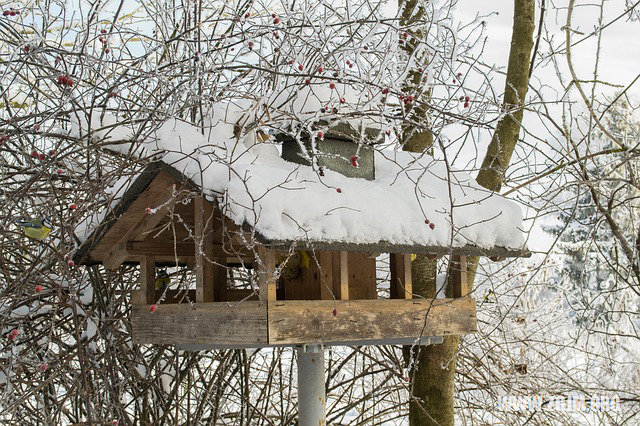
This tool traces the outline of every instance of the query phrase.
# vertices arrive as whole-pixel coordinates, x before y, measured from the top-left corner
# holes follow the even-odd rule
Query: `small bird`
[[[16,221],[17,224],[23,227],[24,232],[27,237],[32,238],[38,240],[42,240],[46,238],[49,234],[51,230],[51,226],[49,220],[46,218],[41,218],[30,221]]]
[[[496,299],[495,292],[494,294],[493,290],[489,289],[487,293],[485,295],[483,301],[486,303],[495,303]]]
[[[158,271],[155,281],[155,289],[158,290],[163,290],[168,286],[169,286],[171,280],[166,270],[162,269]]]

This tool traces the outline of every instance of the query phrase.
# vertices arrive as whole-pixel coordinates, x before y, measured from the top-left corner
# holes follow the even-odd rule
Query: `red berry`
[[[317,138],[319,139],[323,139],[324,134],[322,133],[324,132],[321,131],[317,132]]]
[[[386,87],[382,89],[381,92],[383,94],[388,94],[389,92],[389,88],[386,88]]]
[[[276,17],[275,19],[274,17],[273,23],[277,25],[278,24],[280,23],[280,19]]]
[[[27,46],[23,46],[25,47],[23,48],[25,52],[29,52],[30,48],[30,47],[29,45],[25,45]]]
[[[149,310],[153,313],[154,312],[157,310],[157,306],[158,305],[155,304],[151,305]]]
[[[53,150],[49,150],[49,156],[53,156],[55,155],[55,151]]]
[[[469,96],[465,96],[464,100],[467,102],[471,101],[470,100],[470,97]]]
[[[46,371],[48,367],[49,366],[45,363],[41,364],[40,368],[42,371]]]
[[[32,151],[31,155],[33,156],[31,157],[37,158],[38,156],[38,155],[37,151],[33,150],[35,151]]]
[[[105,29],[101,29],[101,33],[104,34],[108,33],[107,32],[107,30]]]
[[[324,107],[323,106],[320,110],[321,113],[325,113],[326,112],[326,108]]]
[[[272,13],[271,17],[272,15],[272,18],[276,18],[277,14],[276,16],[276,13]]]
[[[72,79],[67,77],[66,79],[66,83],[69,87],[73,86],[74,83]],[[108,50],[107,48],[106,50]]]
[[[104,51],[107,55],[110,51],[110,49],[109,48],[105,48]]]
[[[335,89],[336,85],[335,87],[335,83],[331,82],[333,83],[330,83],[329,87],[331,88],[329,89],[333,89],[331,90]]]
[[[346,64],[349,65],[351,64],[349,60],[346,60]]]
[[[454,79],[451,81],[455,84],[456,83],[456,79]]]
[[[16,12],[15,11],[11,11],[10,14],[10,16],[16,16]]]
[[[353,68],[353,64],[349,64],[349,68]]]
[[[245,18],[249,18],[251,16],[250,12],[248,12],[245,14]]]
[[[321,66],[319,67],[318,68],[318,72],[321,73],[324,71],[323,67]]]
[[[464,105],[465,108],[469,107],[469,102],[465,102]]]
[[[351,163],[353,167],[358,167],[358,157],[354,155],[351,159]]]
[[[291,65],[295,64],[294,63],[294,60],[290,60],[289,63]]]
[[[112,424],[113,426],[117,426],[119,424],[118,420],[113,420]]]
[[[422,73],[424,71],[422,67],[420,67],[416,70],[420,73]]]
[[[75,262],[73,260],[69,260],[68,263],[69,267],[72,268],[75,266]]]
[[[402,35],[402,37],[406,39],[406,37],[407,39],[409,34],[406,32],[405,31]]]
[[[302,64],[299,64],[298,67],[298,68],[301,72],[304,68]]]
[[[17,329],[12,329],[10,333],[10,338],[12,335],[14,339],[19,334],[19,330]]]
[[[252,50],[254,45],[254,42],[250,41],[249,40],[248,45],[249,49]]]
[[[334,308],[332,314],[333,312],[333,316],[337,316],[337,310],[338,309]]]
[[[424,222],[426,223],[424,224],[429,224],[430,222],[428,218],[427,219],[426,218]]]
[[[152,214],[153,212],[151,208],[149,207],[147,207],[146,212],[148,214]]]
[[[57,172],[57,174],[61,175],[63,172],[63,170],[62,169],[58,169]]]
[[[414,96],[413,95],[409,95],[407,98],[408,102],[412,102],[414,100]]]
[[[108,95],[109,98],[117,97],[118,96],[116,92],[109,92]]]
[[[306,85],[310,85],[310,79],[305,79],[305,83]]]
[[[15,14],[20,15],[21,12],[19,10],[15,12],[17,13]]]
[[[38,157],[40,160],[44,160],[46,158],[45,154],[41,153],[39,155],[38,153]]]
[[[346,99],[344,98],[340,98],[340,103],[342,104],[346,103]]]
[[[43,291],[43,286],[39,284],[37,286],[36,284],[35,290],[38,294],[39,293]]]
[[[336,188],[336,190],[338,193],[342,193],[342,192],[341,188]]]
[[[391,133],[391,131],[390,130],[386,130],[385,132],[387,136],[388,134],[388,137]]]
[[[77,207],[78,206],[74,203],[73,203],[68,207],[72,210],[75,210]]]
[[[429,223],[429,225],[430,229],[434,230],[433,229],[435,228],[435,224],[433,223]]]
[[[336,78],[340,75],[339,74],[337,71],[333,73],[333,77],[337,77]]]
[[[6,10],[3,12],[3,16],[7,16],[11,13],[7,10]]]
[[[457,77],[462,77],[462,73],[460,71],[457,75]]]

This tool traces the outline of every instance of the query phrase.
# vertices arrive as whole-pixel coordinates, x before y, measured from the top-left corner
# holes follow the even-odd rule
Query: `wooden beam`
[[[113,271],[117,270],[127,259],[131,255],[126,249],[126,243],[120,242],[114,246],[107,256],[104,257],[103,264],[106,269]]]
[[[477,328],[475,299],[469,298],[460,299],[402,300],[379,299],[375,300],[326,301],[279,301],[269,307],[268,324],[269,345],[284,344],[293,345],[319,343],[364,341],[368,340],[389,341],[394,339],[417,338],[424,336],[458,335],[476,332]],[[337,314],[332,315],[335,307]]]
[[[341,300],[349,300],[349,280],[348,257],[348,253],[344,250],[339,252],[332,252],[333,262],[332,260],[333,268],[333,286],[336,299]]]
[[[196,283],[196,302],[212,302],[216,299],[214,293],[215,269],[214,264],[212,223],[213,205],[199,196],[194,199],[195,231]]]
[[[457,298],[466,296],[468,294],[467,273],[467,260],[466,256],[453,255],[450,266],[452,282],[453,284],[453,297]]]
[[[257,251],[258,257],[257,261],[259,289],[259,299],[263,302],[268,303],[276,301],[276,280],[275,276],[276,262],[276,254],[274,250],[263,246],[258,246]]]
[[[267,344],[267,312],[265,306],[257,301],[245,301],[234,307],[225,302],[220,303],[170,304],[161,304],[155,312],[150,312],[149,306],[133,306],[131,313],[132,337],[133,342],[137,344],[168,344],[172,345],[193,344],[214,344],[229,345],[237,347],[255,347]]]
[[[138,300],[136,300],[138,303],[151,304],[155,303],[155,259],[150,256],[143,256],[140,261],[140,296]]]
[[[390,299],[411,299],[412,295],[411,254],[404,254],[390,253]]]

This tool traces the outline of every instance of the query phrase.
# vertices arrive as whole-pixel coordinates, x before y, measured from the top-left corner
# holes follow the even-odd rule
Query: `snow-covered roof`
[[[375,152],[375,180],[349,178],[327,169],[322,176],[311,167],[282,160],[276,143],[258,143],[254,138],[234,139],[232,126],[219,124],[203,135],[199,128],[171,119],[146,138],[142,146],[146,153],[202,189],[205,196],[222,208],[224,214],[239,226],[253,229],[263,242],[286,245],[295,241],[310,244],[319,249],[331,249],[379,251],[382,246],[400,252],[439,252],[452,247],[459,253],[493,255],[498,251],[503,255],[521,255],[526,252],[522,212],[515,203],[482,188],[466,173],[449,170],[443,161],[438,161],[429,156],[391,150]],[[135,179],[113,190],[115,195],[113,208],[135,184]],[[82,233],[81,240],[86,240],[98,223],[95,219]],[[117,138],[126,140],[132,133],[116,127]],[[114,146],[122,151],[130,151],[130,143]],[[100,138],[108,137],[108,133],[98,133]]]

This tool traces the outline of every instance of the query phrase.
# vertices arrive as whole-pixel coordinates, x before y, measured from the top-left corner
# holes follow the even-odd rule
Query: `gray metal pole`
[[[324,426],[326,422],[325,410],[326,406],[325,383],[324,356],[324,351],[322,345],[307,345],[297,347],[298,385],[298,401],[299,409],[298,426]]]

